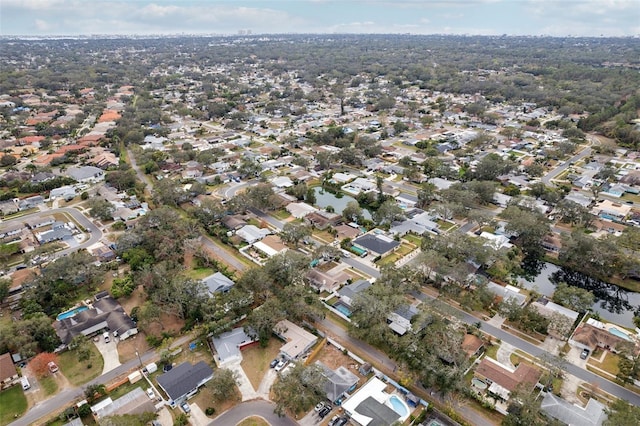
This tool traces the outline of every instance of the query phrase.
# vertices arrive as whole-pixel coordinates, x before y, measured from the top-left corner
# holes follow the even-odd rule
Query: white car
[[[281,371],[285,366],[286,366],[287,362],[286,360],[280,360],[276,366],[275,366],[274,370],[277,372]]]

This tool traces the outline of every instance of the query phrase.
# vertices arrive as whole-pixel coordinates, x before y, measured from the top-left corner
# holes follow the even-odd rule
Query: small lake
[[[316,202],[315,205],[322,208],[326,208],[328,206],[332,206],[337,214],[341,214],[346,207],[348,203],[352,201],[357,202],[353,197],[347,195],[343,195],[339,198],[334,194],[330,192],[325,190],[321,187],[315,187],[314,190],[316,198]],[[363,209],[363,217],[371,221],[372,217],[368,210]]]
[[[580,279],[574,281],[584,283],[578,287],[584,288],[593,292],[596,298],[592,310],[600,315],[602,319],[616,323],[629,328],[635,328],[633,321],[634,312],[640,305],[640,293],[631,292],[614,285],[605,283],[601,281],[589,279],[578,272],[572,272],[572,275]],[[563,269],[551,263],[545,263],[541,273],[532,281],[528,281],[522,278],[518,279],[519,284],[526,289],[533,290],[550,298],[555,290],[555,285],[551,279],[553,274],[563,274]],[[566,280],[571,284],[573,282]]]

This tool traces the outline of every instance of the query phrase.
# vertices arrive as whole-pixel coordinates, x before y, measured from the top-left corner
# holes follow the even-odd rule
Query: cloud
[[[37,30],[42,32],[46,32],[54,30],[54,26],[45,21],[41,19],[35,19],[34,23]]]

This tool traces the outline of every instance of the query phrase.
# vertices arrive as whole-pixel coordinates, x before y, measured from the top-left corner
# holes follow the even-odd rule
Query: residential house
[[[73,316],[56,320],[53,324],[57,334],[64,346],[68,345],[74,337],[80,334],[87,336],[92,336],[104,330],[110,330],[118,333],[119,340],[124,340],[138,332],[137,325],[126,313],[121,305],[107,293],[105,296],[98,294],[95,298],[101,297],[95,301],[89,309],[78,312]]]
[[[6,201],[0,201],[0,215],[6,216],[15,213],[19,211],[19,209],[17,203],[12,200],[8,200]]]
[[[4,389],[4,388],[9,386],[19,377],[17,371],[13,362],[10,354],[8,352],[0,355],[0,389]]]
[[[311,213],[305,216],[304,221],[308,224],[320,230],[323,230],[329,227],[334,225],[342,220],[342,216],[338,214],[320,210]]]
[[[268,235],[261,240],[253,244],[253,248],[263,253],[268,257],[272,257],[280,253],[287,252],[288,248],[281,240],[280,236],[276,235]]]
[[[355,389],[359,381],[359,377],[343,366],[339,366],[335,371],[331,369],[320,361],[316,361],[316,364],[322,369],[324,377],[326,378],[325,384],[326,398],[332,403],[339,405],[344,396]]]
[[[199,388],[212,379],[214,373],[211,367],[203,361],[201,361],[194,365],[189,362],[185,362],[175,367],[169,371],[157,377],[157,381],[162,390],[166,393],[169,399],[169,405],[173,408],[185,401],[190,397],[196,394]]]
[[[366,250],[374,256],[378,256],[383,257],[389,254],[395,250],[400,246],[401,243],[385,235],[379,234],[375,233],[368,233],[353,240],[353,244],[361,249]]]
[[[392,395],[386,392],[387,383],[373,376],[371,379],[349,398],[342,403],[342,408],[349,415],[352,422],[357,425],[364,426],[386,426],[398,423],[401,424],[409,417],[411,411],[405,401],[396,395]],[[399,405],[402,407],[394,409],[395,405]],[[405,414],[399,414],[400,411]]]
[[[221,366],[230,362],[243,360],[241,350],[246,347],[255,343],[257,339],[250,330],[248,334],[243,327],[237,327],[230,331],[221,334],[220,336],[212,338],[212,343],[214,347],[216,355],[216,363]]]
[[[475,376],[489,385],[488,392],[505,401],[509,400],[510,394],[520,386],[531,389],[537,384],[542,374],[540,370],[523,362],[518,365],[514,370],[488,357],[484,357],[475,370]]]
[[[2,239],[18,235],[25,229],[25,227],[23,223],[10,223],[7,225],[3,225],[2,229],[0,229],[0,239]]]
[[[336,268],[333,270],[325,272],[318,269],[312,268],[307,273],[305,277],[308,283],[313,287],[320,292],[322,291],[333,292],[342,285],[346,283],[350,276],[346,273],[340,270],[335,270]]]
[[[438,223],[435,222],[429,213],[417,209],[407,213],[407,219],[401,222],[394,222],[389,230],[390,234],[403,236],[408,233],[412,233],[418,235],[423,235],[424,233],[439,234],[440,232]]]
[[[294,185],[290,178],[287,176],[279,176],[271,180],[272,185],[276,187],[276,188],[283,189],[291,187]]]
[[[37,195],[39,196],[34,196],[23,199],[18,202],[18,209],[21,211],[30,209],[38,206],[39,205],[44,204],[44,197]]]
[[[52,216],[44,216],[42,217],[38,217],[26,220],[24,223],[30,228],[28,229],[35,229],[51,225],[56,222],[55,218]]]
[[[334,227],[334,229],[337,233],[337,237],[340,241],[346,238],[353,239],[362,234],[361,229],[357,226],[351,226],[346,224],[342,224]]]
[[[247,225],[247,223],[242,216],[238,215],[227,215],[221,219],[221,223],[228,229],[235,231]]]
[[[357,178],[349,183],[341,187],[342,190],[352,195],[356,196],[361,193],[365,192],[375,191],[377,187],[376,183],[368,179],[364,178]]]
[[[62,222],[55,222],[51,225],[51,229],[46,231],[42,232],[35,233],[36,238],[40,244],[45,244],[50,242],[64,240],[72,237],[73,235],[72,231],[68,228],[66,224]]]
[[[110,248],[101,243],[99,243],[92,247],[87,249],[92,256],[101,262],[108,262],[114,260],[116,257],[116,253]]]
[[[271,233],[271,231],[263,228],[259,228],[254,225],[247,225],[236,231],[236,235],[243,239],[243,240],[249,244],[253,244],[259,241]]]
[[[67,175],[72,178],[81,183],[93,183],[104,180],[104,170],[97,167],[91,166],[83,166],[81,167],[75,167],[67,169]]]
[[[303,218],[309,214],[317,211],[318,209],[306,203],[302,202],[293,202],[295,203],[290,203],[286,205],[285,209],[293,216],[297,219]]]
[[[479,236],[487,241],[483,245],[491,247],[496,250],[505,249],[509,249],[513,247],[513,244],[511,244],[509,239],[504,235],[498,235],[491,233],[483,231]]]
[[[588,320],[577,327],[569,341],[569,343],[584,349],[592,351],[598,347],[604,349],[614,352],[616,352],[618,346],[628,341],[620,337],[609,332],[605,324],[590,317]]]
[[[93,415],[97,422],[100,422],[105,417],[117,415],[132,415],[155,412],[156,410],[154,403],[140,387],[136,387],[131,391],[124,395],[114,401],[109,398],[110,403],[92,407]]]
[[[287,320],[279,321],[274,328],[274,333],[281,339],[286,342],[280,349],[280,353],[285,357],[290,360],[298,359],[314,346],[318,339],[317,336],[313,335],[297,325]]]
[[[630,205],[613,202],[605,199],[596,203],[592,210],[592,213],[602,218],[617,221],[622,221],[628,216],[631,211],[632,207]]]
[[[412,329],[411,319],[419,312],[416,306],[410,305],[402,305],[392,312],[387,316],[387,322],[390,328],[398,335],[402,336]]]
[[[68,185],[57,188],[51,190],[49,195],[50,199],[54,199],[58,198],[65,199],[69,200],[73,198],[77,195],[76,190],[73,186]]]
[[[601,426],[607,418],[606,406],[600,402],[590,397],[585,407],[581,407],[576,404],[573,404],[551,393],[545,393],[540,406],[541,411],[547,416],[557,420],[568,426]]]
[[[520,306],[524,305],[527,299],[527,296],[521,293],[519,288],[509,285],[503,286],[491,281],[487,283],[487,289],[495,294],[499,297],[504,301],[510,299],[514,299],[518,304]]]
[[[483,340],[476,336],[472,334],[465,334],[463,341],[461,346],[463,350],[467,355],[470,358],[474,356],[479,356],[483,352],[484,348],[484,344]]]
[[[543,316],[551,320],[548,329],[548,334],[553,337],[562,340],[566,340],[570,334],[574,324],[580,313],[564,307],[551,301],[544,297],[540,298],[529,305],[538,311]]]
[[[352,302],[356,295],[370,287],[372,283],[366,280],[359,280],[353,283],[342,287],[338,292],[340,297],[340,301],[351,307]]]
[[[202,281],[206,286],[210,294],[212,295],[216,293],[226,293],[233,287],[235,283],[230,279],[226,276],[220,272],[217,272],[202,279]]]

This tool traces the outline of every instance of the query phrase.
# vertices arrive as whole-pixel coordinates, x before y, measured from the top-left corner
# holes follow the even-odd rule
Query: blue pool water
[[[395,395],[391,395],[389,398],[389,401],[392,406],[393,410],[397,413],[402,417],[406,417],[409,413],[404,403]]]
[[[343,314],[348,317],[350,317],[352,313],[350,309],[345,305],[339,302],[332,306],[337,310]]]
[[[625,333],[613,327],[608,329],[609,333],[621,338],[622,338],[628,341],[631,341],[631,338]]]
[[[66,312],[61,313],[57,316],[57,320],[64,320],[62,319],[70,318],[83,311],[88,310],[88,307],[84,306],[80,306],[80,307],[66,311]]]

